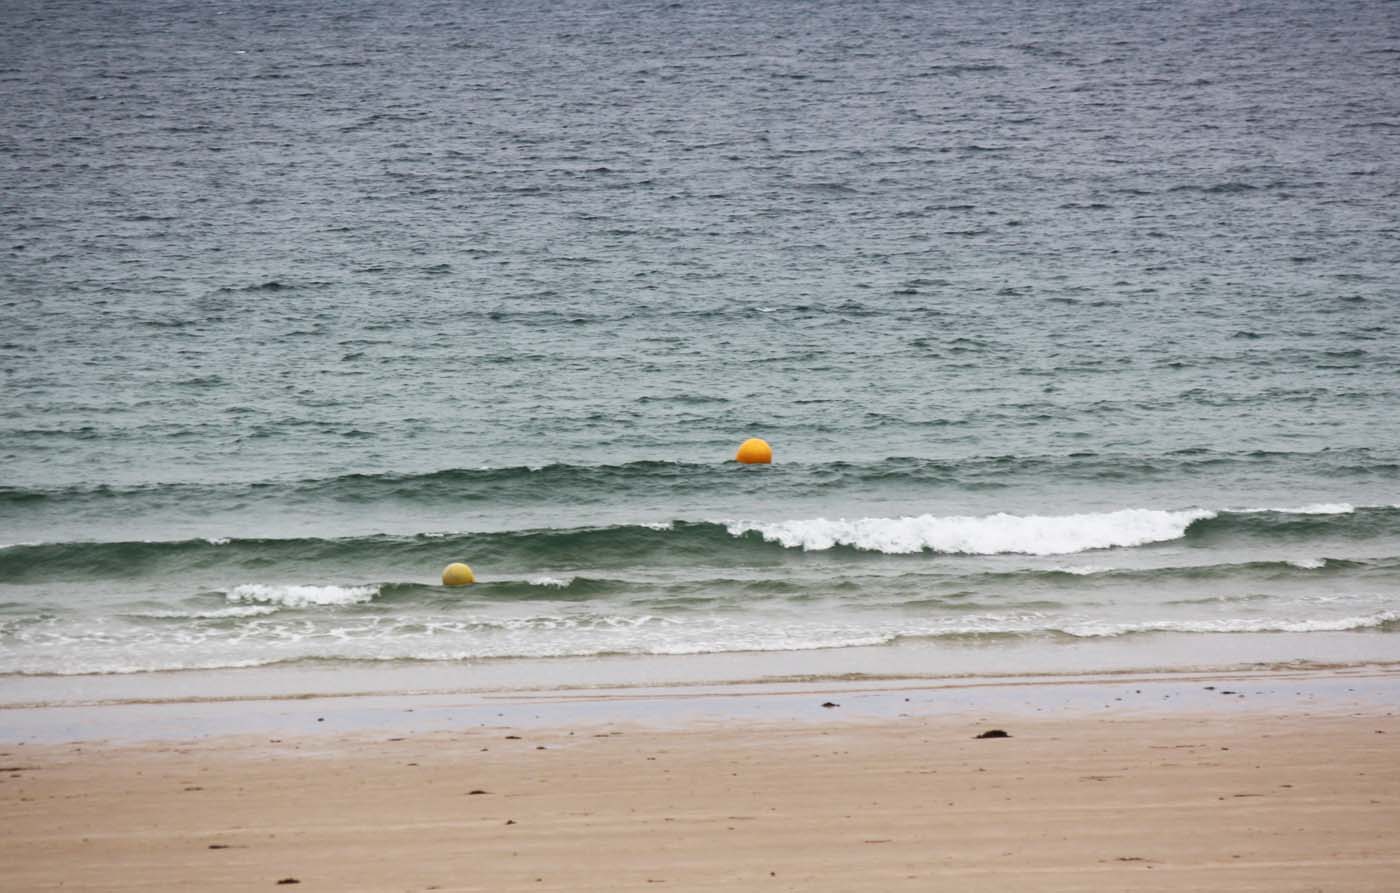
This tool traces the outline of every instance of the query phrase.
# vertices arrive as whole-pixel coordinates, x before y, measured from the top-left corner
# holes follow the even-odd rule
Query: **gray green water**
[[[1178,634],[1347,632],[1391,636],[1400,617],[1400,152],[1400,13],[1392,2],[1266,4],[634,3],[17,3],[0,27],[0,673],[85,673],[293,662],[799,650],[910,641],[1055,642]],[[779,463],[755,469],[726,461],[751,434],[773,442]],[[467,591],[434,585],[448,560],[471,561],[484,583]]]

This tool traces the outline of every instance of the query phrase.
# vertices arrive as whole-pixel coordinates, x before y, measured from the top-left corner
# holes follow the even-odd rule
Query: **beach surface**
[[[6,707],[0,777],[0,887],[15,890],[248,890],[281,885],[324,890],[517,890],[670,889],[815,890],[1391,890],[1400,865],[1400,775],[1395,772],[1397,669],[1380,666],[1221,673],[1111,674],[1062,678],[909,680],[852,679],[639,688],[471,693],[445,692],[40,705]],[[125,711],[134,718],[120,737],[84,741],[34,717],[64,711],[100,721],[86,728],[111,731],[110,714]],[[978,738],[997,728],[1009,737]]]

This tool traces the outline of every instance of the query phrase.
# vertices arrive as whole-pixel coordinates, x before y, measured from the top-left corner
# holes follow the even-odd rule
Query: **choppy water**
[[[0,672],[100,672],[328,659],[427,659],[838,647],[925,638],[1087,639],[1159,632],[1395,631],[1400,612],[1400,152],[1400,13],[1395,4],[854,3],[42,3],[19,0],[0,21],[0,636]],[[725,461],[752,434],[773,442],[779,464],[751,469]],[[484,583],[466,591],[434,586],[442,564],[470,560]]]

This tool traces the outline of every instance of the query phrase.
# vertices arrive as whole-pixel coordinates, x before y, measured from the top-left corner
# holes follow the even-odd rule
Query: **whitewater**
[[[1130,509],[1062,515],[911,516],[771,521],[678,521],[604,527],[294,539],[218,537],[192,540],[18,544],[0,549],[0,584],[7,592],[46,591],[51,597],[37,610],[9,602],[3,621],[0,672],[59,675],[230,668],[332,660],[363,663],[802,652],[941,642],[956,648],[978,643],[1059,643],[1139,636],[1150,650],[1151,636],[1306,633],[1391,633],[1400,619],[1388,590],[1400,580],[1400,507],[1323,503],[1286,508]],[[476,586],[446,589],[434,577],[444,557],[471,556],[479,569]]]

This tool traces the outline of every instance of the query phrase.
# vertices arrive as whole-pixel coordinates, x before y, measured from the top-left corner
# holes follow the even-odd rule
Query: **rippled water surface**
[[[1096,637],[1169,632],[1391,630],[1400,614],[1400,152],[1400,13],[1394,3],[743,3],[119,2],[50,4],[16,0],[0,24],[0,585],[0,672],[76,672],[234,665],[314,658],[391,659],[806,648],[944,637]],[[726,461],[751,434],[773,442],[778,464],[750,469]],[[434,586],[442,564],[470,560],[485,583],[467,592]]]

